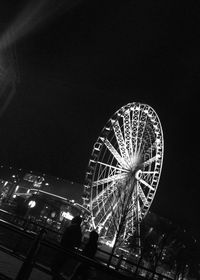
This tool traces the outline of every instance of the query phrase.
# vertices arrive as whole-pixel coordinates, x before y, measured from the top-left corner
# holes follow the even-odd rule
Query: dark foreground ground
[[[20,260],[8,254],[1,251],[0,252],[0,280],[8,280],[15,279],[18,273],[23,262]],[[110,275],[107,273],[103,271],[94,271],[91,275],[91,276],[90,280],[103,280],[101,279],[108,280],[112,280],[121,279],[120,275],[119,273],[119,278],[116,278],[116,275]],[[34,268],[29,278],[29,280],[48,280],[52,279],[51,275],[42,271],[36,268]],[[70,279],[70,271],[65,271],[65,273],[62,273],[63,278],[67,280]]]
[[[5,279],[15,279],[21,266],[23,262],[12,256],[11,256],[8,254],[0,251],[0,278],[1,280]],[[32,273],[30,277],[30,280],[36,280],[34,279],[43,280],[49,280],[51,279],[50,275],[36,269],[33,269]]]

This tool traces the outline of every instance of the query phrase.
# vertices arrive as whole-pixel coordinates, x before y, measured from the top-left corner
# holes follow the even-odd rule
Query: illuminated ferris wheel
[[[136,103],[130,103],[118,110],[108,121],[94,145],[91,157],[86,174],[84,189],[83,204],[91,212],[90,221],[91,227],[95,229],[108,240],[113,241],[118,231],[125,240],[134,233],[138,225],[146,215],[153,201],[158,185],[162,167],[164,148],[163,134],[161,124],[157,115],[153,108],[146,104]]]

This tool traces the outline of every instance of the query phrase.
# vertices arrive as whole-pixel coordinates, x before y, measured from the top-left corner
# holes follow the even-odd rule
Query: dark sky
[[[164,162],[159,187],[152,206],[153,211],[178,223],[185,226],[196,236],[200,235],[199,218],[199,180],[198,176],[199,164],[199,136],[198,95],[200,88],[200,70],[199,7],[191,1],[187,5],[173,1],[104,1],[84,0],[71,7],[70,2],[54,14],[51,6],[48,17],[45,13],[45,9],[39,14],[41,21],[12,45],[16,52],[17,64],[16,68],[18,80],[15,94],[6,110],[0,119],[0,158],[3,163],[50,174],[77,182],[83,183],[85,173],[93,145],[103,127],[114,112],[127,103],[138,101],[151,105],[159,115],[163,128],[165,144]],[[8,4],[4,8],[2,26],[7,26],[23,8],[23,0],[19,6],[15,0],[16,10],[9,9]]]

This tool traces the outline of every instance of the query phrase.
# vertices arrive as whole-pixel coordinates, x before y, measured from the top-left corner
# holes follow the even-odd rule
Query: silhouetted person
[[[81,244],[82,237],[81,226],[82,218],[79,216],[77,216],[72,219],[70,226],[67,227],[64,232],[60,243],[62,249],[71,251],[75,249],[75,247],[79,247]],[[63,252],[58,252],[56,255],[56,256],[52,265],[52,271],[54,275],[52,279],[55,280],[59,279],[59,276],[56,276],[56,274],[59,274],[65,262],[70,259],[70,256]]]
[[[82,254],[87,257],[91,259],[94,259],[97,249],[98,245],[98,238],[99,236],[97,232],[93,230],[93,231],[90,232],[90,235],[87,243],[86,244]],[[90,271],[90,264],[80,263],[76,268],[71,278],[71,280],[80,279],[84,280],[88,279]]]
[[[24,198],[20,196],[18,196],[15,198],[16,208],[15,206],[15,211],[16,215],[22,218],[24,217],[26,213],[28,208],[27,207],[26,202]]]
[[[25,216],[28,210],[27,203],[26,205],[26,200],[22,197],[21,196],[17,196],[14,200],[15,206],[15,211],[14,222],[18,224],[18,225],[22,225],[24,221]]]

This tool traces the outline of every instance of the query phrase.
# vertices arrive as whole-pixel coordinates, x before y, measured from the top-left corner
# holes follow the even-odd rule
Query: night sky
[[[60,9],[54,0],[46,2],[40,11],[18,31],[11,33],[11,37],[15,35],[16,39],[11,39],[10,48],[14,53],[14,66],[16,86],[15,94],[0,119],[0,160],[5,164],[45,173],[80,183],[84,182],[85,173],[93,145],[107,121],[116,110],[130,102],[140,102],[147,103],[155,109],[162,123],[165,145],[164,163],[159,186],[151,210],[185,227],[198,238],[200,234],[199,217],[199,134],[199,106],[197,97],[200,90],[200,40],[199,7],[191,1],[186,6],[184,2],[147,0],[141,1],[97,1],[92,0],[82,1],[60,1]],[[29,1],[13,1],[13,6],[6,0],[1,9],[1,29],[2,38],[8,28],[15,29],[19,22],[31,17],[31,9],[27,9],[25,14],[21,12]],[[31,1],[33,6],[43,1]],[[11,25],[19,15],[20,21]],[[28,17],[23,16],[28,12]]]

